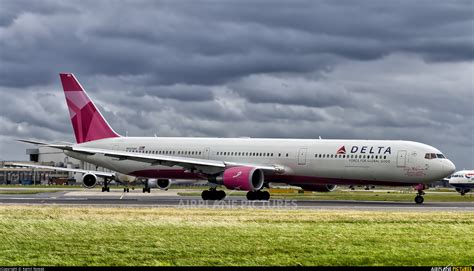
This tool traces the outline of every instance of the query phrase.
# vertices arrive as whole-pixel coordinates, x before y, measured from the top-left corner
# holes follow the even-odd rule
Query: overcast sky
[[[458,169],[474,167],[474,1],[188,1],[36,1],[0,0],[0,160],[24,160],[26,145],[15,142],[16,137],[49,141],[74,141],[58,72],[71,72],[75,74],[117,132],[131,136],[187,136],[309,138],[366,139],[399,139],[419,141],[437,147],[454,162]]]

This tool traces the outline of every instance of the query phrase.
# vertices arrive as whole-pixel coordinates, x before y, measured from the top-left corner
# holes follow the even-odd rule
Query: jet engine
[[[170,187],[172,183],[170,179],[148,179],[148,187],[153,188],[158,188],[161,190],[168,190]]]
[[[209,182],[220,184],[222,184],[229,189],[237,190],[254,191],[259,190],[263,187],[264,181],[264,175],[262,170],[254,167],[238,166],[240,167],[232,167],[224,170],[222,174],[216,177],[209,179]]]
[[[297,185],[299,186],[303,189],[307,191],[327,192],[331,192],[334,191],[337,186],[338,185],[326,184],[322,184],[324,185],[318,184],[311,184],[307,185]]]
[[[91,173],[85,173],[82,178],[83,186],[87,188],[94,188],[97,183],[97,176],[95,174]]]

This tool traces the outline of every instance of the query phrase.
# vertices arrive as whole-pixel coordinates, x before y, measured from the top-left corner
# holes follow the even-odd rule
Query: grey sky
[[[0,159],[27,159],[24,150],[27,146],[15,142],[14,138],[33,138],[46,141],[74,141],[73,135],[58,76],[58,72],[74,72],[116,131],[133,136],[229,136],[323,138],[400,139],[420,141],[437,147],[456,163],[458,169],[474,167],[474,5],[472,1],[157,1],[13,1],[2,0],[0,8]]]

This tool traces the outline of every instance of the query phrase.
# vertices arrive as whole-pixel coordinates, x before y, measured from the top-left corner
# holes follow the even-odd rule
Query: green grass
[[[309,200],[345,200],[368,201],[385,201],[408,202],[413,202],[416,195],[416,192],[401,192],[397,191],[383,192],[359,191],[336,191],[323,193],[317,192],[309,193],[273,193],[271,196],[272,199],[286,199]],[[474,202],[474,196],[472,193],[462,196],[457,193],[450,193],[446,192],[440,193],[430,193],[430,191],[426,191],[425,197],[425,202]],[[202,192],[178,192],[178,195],[185,196],[200,196]],[[247,192],[226,191],[227,195],[234,196],[245,196]]]
[[[117,208],[42,206],[0,206],[0,266],[36,265],[119,265],[322,265],[426,265],[431,266],[474,265],[474,241],[471,237],[474,230],[474,212],[438,212],[323,210],[249,209],[139,208]]]

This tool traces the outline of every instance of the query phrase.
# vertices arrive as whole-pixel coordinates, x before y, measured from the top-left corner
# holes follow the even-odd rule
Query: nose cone
[[[443,165],[443,169],[446,177],[447,176],[448,176],[455,172],[456,167],[455,166],[450,160],[446,159],[445,163]]]

